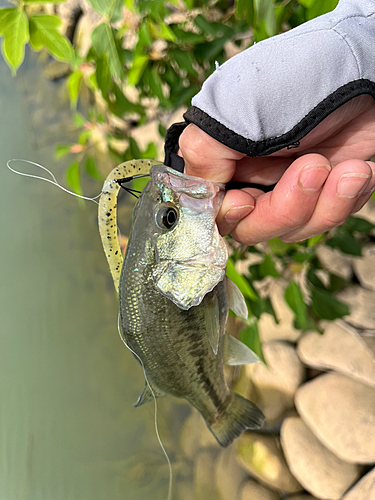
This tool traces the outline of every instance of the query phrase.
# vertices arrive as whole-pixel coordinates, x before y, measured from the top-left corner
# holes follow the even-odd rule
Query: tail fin
[[[220,445],[226,447],[246,429],[257,429],[263,426],[265,419],[264,415],[260,409],[255,404],[233,392],[232,393],[232,400],[226,410],[220,418],[210,426],[209,424],[208,427],[213,434]]]

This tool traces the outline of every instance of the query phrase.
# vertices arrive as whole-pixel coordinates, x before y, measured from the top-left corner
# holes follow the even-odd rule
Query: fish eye
[[[163,229],[172,229],[176,225],[178,218],[178,211],[175,207],[169,206],[165,206],[160,208],[156,215],[156,221],[159,227]]]

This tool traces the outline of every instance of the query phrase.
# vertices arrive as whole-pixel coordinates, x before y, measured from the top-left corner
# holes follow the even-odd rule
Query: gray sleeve
[[[362,94],[370,94],[375,100],[375,0],[341,0],[334,11],[310,21],[294,29],[256,44],[224,63],[205,81],[201,90],[192,100],[192,105],[184,115],[186,122],[195,124],[217,140],[231,148],[252,156],[263,156],[287,147],[298,147],[298,141],[332,112],[350,99]]]

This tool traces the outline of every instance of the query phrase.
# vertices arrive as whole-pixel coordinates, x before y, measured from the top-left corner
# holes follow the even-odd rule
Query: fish
[[[163,165],[151,163],[140,168],[134,163],[124,169],[127,173],[150,169],[150,179],[133,209],[131,231],[120,275],[118,261],[112,274],[118,286],[120,309],[120,323],[124,341],[143,366],[146,379],[144,389],[134,406],[138,407],[158,397],[169,395],[185,399],[200,412],[213,435],[221,446],[226,447],[246,429],[259,429],[266,420],[261,410],[253,403],[230,390],[224,376],[224,364],[242,364],[259,361],[258,357],[240,341],[224,332],[229,308],[241,316],[247,316],[247,307],[241,292],[225,275],[228,256],[226,244],[218,231],[215,220],[224,195],[224,185],[181,173]],[[114,203],[116,186],[112,179],[121,175],[118,171],[108,177],[102,205],[99,209],[103,239],[106,243],[107,257],[110,261],[116,251],[113,231],[115,207],[109,210],[109,205]]]

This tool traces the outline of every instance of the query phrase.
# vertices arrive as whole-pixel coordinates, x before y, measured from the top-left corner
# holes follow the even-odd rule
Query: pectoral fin
[[[248,317],[248,310],[245,299],[241,292],[235,283],[226,276],[227,284],[228,302],[229,308],[238,316],[247,319]]]
[[[165,393],[149,381],[147,382],[146,380],[144,388],[140,396],[137,401],[133,406],[138,407],[150,401],[154,401],[154,396],[155,398],[166,395],[165,394]],[[152,393],[151,391],[152,388]]]
[[[253,363],[260,361],[259,357],[248,347],[243,343],[229,334],[225,334],[224,341],[224,353],[223,360],[224,364],[231,365],[241,365]]]
[[[217,354],[218,350],[219,341],[221,337],[225,332],[225,322],[220,322],[220,316],[219,303],[217,295],[205,296],[204,300],[205,322],[206,330],[209,342],[215,355]]]

